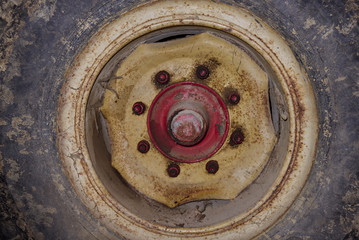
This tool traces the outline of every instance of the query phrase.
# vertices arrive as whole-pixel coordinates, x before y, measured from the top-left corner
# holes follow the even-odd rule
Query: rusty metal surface
[[[176,143],[185,146],[191,146],[195,145],[200,142],[203,138],[207,131],[207,123],[202,115],[201,115],[195,111],[191,110],[179,110],[170,116],[170,120],[167,131]]]
[[[59,128],[58,141],[62,157],[70,179],[79,196],[91,212],[102,221],[104,225],[120,236],[132,239],[172,239],[176,238],[189,239],[237,239],[239,233],[244,238],[253,238],[277,221],[292,203],[302,188],[311,168],[316,143],[317,123],[315,102],[309,81],[286,43],[264,23],[245,11],[209,1],[160,1],[141,6],[130,13],[123,15],[106,26],[92,38],[80,54],[66,75],[67,81],[62,90],[62,96],[60,100],[58,124]],[[210,226],[193,228],[170,227],[144,220],[126,208],[109,193],[96,173],[87,148],[85,128],[85,114],[88,97],[96,78],[103,67],[115,53],[134,39],[154,30],[179,25],[194,25],[210,27],[226,31],[246,42],[268,62],[278,79],[278,83],[281,87],[288,107],[288,119],[290,123],[288,146],[282,168],[268,192],[254,205],[238,216]],[[144,92],[129,86],[126,93],[139,91],[145,100],[156,93],[150,88]],[[230,63],[240,69],[253,70],[248,61],[238,61]],[[240,92],[241,100],[238,106],[250,96]],[[139,139],[133,136],[135,146],[125,146],[135,150]],[[233,72],[242,78],[249,78],[242,72]],[[216,88],[216,81],[208,83],[212,88]],[[158,163],[143,163],[147,168]],[[213,177],[217,177],[222,170],[221,164],[219,170]],[[127,111],[132,112],[133,100]],[[139,128],[137,132],[146,133],[145,129]],[[261,71],[252,71],[261,76]],[[136,116],[138,121],[144,115]],[[225,89],[217,89],[218,93]],[[244,132],[245,137],[251,136]],[[118,118],[124,117],[121,113]],[[118,151],[118,155],[124,152]],[[231,56],[236,57],[234,52]]]
[[[116,72],[115,79],[109,82],[111,89],[106,91],[101,110],[106,119],[111,142],[112,156],[112,164],[130,184],[143,194],[168,206],[173,207],[194,200],[213,199],[233,199],[256,178],[266,164],[276,140],[269,109],[268,78],[265,72],[243,51],[231,43],[207,33],[168,42],[141,45],[123,61]],[[191,109],[204,112],[202,116],[207,116],[209,125],[207,134],[202,141],[193,146],[183,146],[176,143],[167,132],[167,120],[177,108]],[[217,98],[227,99],[227,89],[234,89],[241,93],[242,99],[240,104],[236,106],[229,105],[229,119],[223,99],[219,105]],[[162,90],[152,82],[153,77],[160,69],[164,69],[171,74],[171,86]],[[245,133],[246,139],[240,146],[234,147],[229,145],[228,124],[231,133],[238,127]],[[150,106],[147,129],[146,114],[140,117],[132,114],[131,107],[133,102],[141,101]],[[169,178],[164,170],[170,162],[170,158],[186,162],[180,164],[181,174],[176,178]],[[152,145],[156,145],[159,151],[154,148],[145,155],[137,153],[136,144],[140,138],[151,139]],[[204,65],[207,61],[211,62],[208,67],[211,73],[205,82],[193,75],[199,62]],[[201,161],[209,158],[218,160],[221,169],[215,176],[206,173],[206,161]],[[206,89],[206,85],[198,85],[198,83],[206,84],[214,90]],[[215,91],[222,96],[215,97]],[[246,62],[240,66],[235,63]]]

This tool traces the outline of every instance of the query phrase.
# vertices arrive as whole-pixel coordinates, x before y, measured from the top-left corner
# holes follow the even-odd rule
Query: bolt
[[[242,143],[244,139],[243,133],[239,130],[238,129],[236,130],[231,134],[230,141],[230,145],[237,145]]]
[[[209,160],[211,161],[207,162],[206,167],[207,172],[211,174],[215,174],[218,171],[219,167],[218,162],[214,160]]]
[[[146,153],[148,152],[150,148],[150,144],[147,142],[149,141],[143,140],[139,142],[137,146],[137,150],[142,153]]]
[[[134,114],[139,115],[143,114],[145,110],[145,106],[144,103],[140,102],[136,102],[133,106],[132,109]]]
[[[169,130],[171,135],[177,143],[186,146],[192,146],[198,143],[203,138],[206,131],[206,123],[203,117],[198,113],[194,111],[190,110],[181,110],[173,115],[169,126]]]
[[[237,93],[231,93],[228,98],[230,103],[233,105],[235,105],[239,103],[240,99],[240,95]]]
[[[169,165],[167,169],[167,172],[169,176],[175,178],[173,177],[177,177],[180,173],[180,168],[177,164],[173,163]]]
[[[168,72],[164,71],[161,71],[157,73],[155,77],[156,81],[160,84],[163,85],[168,83],[170,79],[170,76]]]
[[[206,66],[200,65],[202,66],[198,66],[196,72],[196,74],[198,78],[203,80],[204,79],[208,78],[210,73],[208,68]]]

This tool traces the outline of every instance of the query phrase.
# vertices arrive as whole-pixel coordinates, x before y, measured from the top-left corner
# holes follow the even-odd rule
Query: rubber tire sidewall
[[[117,239],[98,220],[93,218],[74,192],[63,168],[56,143],[58,101],[62,85],[65,81],[64,74],[80,50],[97,30],[126,11],[143,3],[145,1],[73,1],[64,0],[19,5],[21,30],[17,34],[12,53],[9,57],[6,71],[1,72],[2,96],[13,96],[13,100],[1,103],[1,144],[0,148],[4,169],[4,175],[10,191],[26,227],[29,231],[27,235],[40,239]],[[248,0],[234,2],[224,1],[230,4],[247,9],[267,23],[285,38],[308,74],[317,97],[320,123],[320,131],[317,157],[310,176],[301,194],[290,209],[277,224],[260,237],[260,239],[347,239],[358,237],[359,219],[357,187],[359,175],[358,152],[358,110],[359,87],[355,79],[358,69],[358,26],[352,21],[359,13],[350,9],[351,2],[334,1],[323,3],[319,1],[300,1],[288,4],[279,0],[253,2]]]

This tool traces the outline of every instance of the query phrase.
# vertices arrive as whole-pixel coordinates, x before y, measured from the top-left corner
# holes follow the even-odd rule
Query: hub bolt
[[[169,176],[175,178],[173,177],[177,177],[180,173],[180,168],[177,164],[173,163],[169,165],[167,169],[167,172]]]
[[[170,76],[168,72],[164,71],[161,71],[157,73],[155,77],[155,78],[157,82],[158,83],[162,85],[167,84],[169,82],[170,78]]]
[[[183,110],[176,113],[172,116],[171,122],[169,126],[169,130],[171,135],[177,143],[186,146],[192,146],[196,144],[201,141],[206,131],[206,123],[203,117],[198,113],[194,111],[190,110]]]
[[[205,66],[201,65],[197,67],[196,74],[198,78],[203,80],[204,79],[208,78],[210,73],[208,68]]]
[[[237,93],[231,93],[228,98],[230,103],[233,105],[235,105],[239,103],[240,99],[240,95]]]
[[[207,172],[211,174],[215,174],[218,170],[219,169],[219,165],[217,161],[213,160],[209,160],[211,161],[207,162],[206,167]]]
[[[142,153],[147,153],[149,150],[150,149],[150,145],[148,141],[144,140],[143,140],[139,142],[137,146],[137,150]]]
[[[137,102],[133,105],[132,109],[134,114],[139,115],[143,114],[145,110],[145,104],[141,102]]]
[[[235,130],[232,134],[230,138],[230,145],[237,145],[242,143],[244,139],[243,133],[239,130],[237,130],[239,129]]]

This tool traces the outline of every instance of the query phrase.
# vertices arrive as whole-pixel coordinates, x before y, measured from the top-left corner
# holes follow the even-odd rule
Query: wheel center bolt
[[[182,110],[175,113],[172,117],[171,121],[169,125],[169,130],[170,134],[175,141],[179,144],[186,146],[192,146],[196,144],[202,140],[205,134],[207,126],[205,121],[203,117],[198,113],[192,110]]]
[[[170,177],[177,177],[180,173],[180,167],[176,164],[172,163],[174,164],[170,164],[167,169],[167,172]]]

